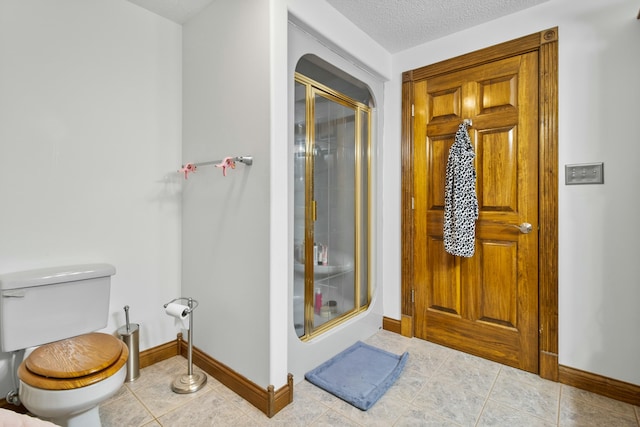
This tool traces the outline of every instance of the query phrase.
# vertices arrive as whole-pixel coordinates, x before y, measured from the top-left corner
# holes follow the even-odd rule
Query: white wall
[[[389,79],[391,74],[391,55],[365,33],[325,1],[291,0],[281,0],[286,2],[292,20],[316,38],[329,49],[339,54],[355,66],[363,69],[380,79],[385,80]]]
[[[276,168],[288,151],[283,143],[288,133],[286,18],[288,9],[347,59],[376,76],[393,77],[386,85],[380,119],[385,119],[378,196],[379,254],[383,309],[385,316],[400,318],[400,75],[404,71],[555,26],[560,26],[560,364],[640,385],[639,249],[640,229],[635,227],[640,171],[633,163],[640,154],[634,127],[638,112],[640,58],[636,53],[640,32],[636,0],[555,0],[502,19],[390,56],[324,5],[298,0],[219,2],[184,27],[185,39],[181,47],[181,27],[122,0],[1,0],[0,11],[0,272],[83,262],[110,262],[118,269],[113,279],[109,333],[123,324],[122,306],[131,305],[132,321],[141,323],[141,350],[175,339],[176,327],[162,312],[162,303],[181,294],[198,298],[202,305],[195,314],[195,345],[260,385],[284,385],[284,372],[290,368],[286,346],[291,333],[288,319],[289,247],[287,220],[273,215],[288,209],[288,174]],[[216,160],[227,155],[254,155],[254,167],[239,166],[224,179],[218,169],[206,166],[183,182],[175,171],[182,161]],[[564,187],[563,164],[605,161],[605,185]],[[11,389],[6,354],[0,357],[0,396]],[[185,215],[181,240],[181,194],[183,184]],[[181,136],[182,94],[184,89],[184,132]],[[181,252],[185,270],[181,289]],[[184,88],[181,83],[184,50]]]
[[[270,363],[269,376],[276,389],[285,384],[284,380],[290,371],[287,350],[287,340],[289,320],[289,279],[291,272],[288,267],[292,256],[288,231],[291,217],[282,214],[283,207],[288,205],[290,178],[290,169],[283,166],[283,159],[288,158],[288,144],[282,142],[288,140],[290,126],[287,118],[290,101],[287,95],[289,85],[287,43],[288,32],[286,0],[270,0],[270,90],[271,159],[270,188],[270,281],[271,285],[269,305],[270,309],[270,344],[269,353]]]
[[[176,330],[163,311],[162,304],[180,292],[180,253],[181,185],[175,172],[180,163],[181,121],[181,27],[125,1],[75,0],[1,0],[0,12],[0,272],[91,262],[112,263],[118,271],[112,280],[109,322],[105,332],[111,333],[124,324],[123,305],[131,306],[131,321],[141,324],[140,343],[141,350],[175,339]],[[4,354],[0,363],[0,397],[12,387],[8,371],[8,355]]]
[[[640,112],[640,72],[638,4],[636,0],[551,0],[544,4],[394,55],[393,60],[393,79],[387,86],[385,129],[385,164],[395,165],[386,176],[388,187],[383,197],[397,199],[391,206],[399,206],[399,195],[394,192],[400,188],[401,76],[402,72],[552,27],[559,26],[559,351],[559,364],[640,385],[640,306],[640,228],[635,226],[640,202],[638,187],[640,171],[635,162],[640,156],[636,125]],[[564,186],[564,164],[601,161],[605,163],[605,185]],[[385,316],[400,318],[399,256],[396,252],[388,254],[393,263],[386,271],[396,270],[393,277],[385,277]],[[385,210],[385,221],[394,223],[386,237],[392,241],[400,228],[400,209]]]
[[[201,305],[194,313],[194,345],[263,388],[275,382],[276,389],[286,383],[286,373],[275,379],[271,379],[270,328],[270,259],[270,196],[270,138],[270,3],[262,0],[217,1],[183,26],[183,72],[184,76],[183,162],[198,162],[218,160],[228,156],[254,156],[253,166],[239,164],[224,177],[220,169],[210,166],[203,166],[185,182],[183,201],[183,295],[197,299]]]
[[[207,9],[184,25],[183,62],[184,85],[183,162],[216,160],[228,155],[254,155],[254,166],[240,165],[225,178],[214,167],[203,167],[185,183],[183,202],[183,295],[197,298],[202,305],[195,313],[194,344],[211,356],[261,386],[274,385],[277,389],[286,383],[286,372],[292,372],[296,381],[301,380],[305,372],[346,346],[373,333],[381,324],[381,301],[379,297],[367,316],[355,321],[359,326],[355,328],[344,325],[338,339],[327,334],[329,343],[302,345],[295,335],[291,319],[292,260],[290,230],[292,193],[288,190],[294,175],[287,159],[292,145],[288,141],[291,126],[288,117],[291,100],[288,91],[293,82],[292,68],[287,63],[287,12],[291,6],[305,16],[305,12],[322,10],[335,18],[335,12],[326,5],[318,10],[315,4],[284,0],[244,0],[240,2],[213,2]],[[360,45],[371,59],[370,50],[380,53],[380,48],[369,41]],[[355,27],[347,26],[345,32],[363,37]],[[380,99],[383,88],[379,82]]]
[[[184,111],[183,158],[185,162],[218,159],[228,155],[254,155],[255,163],[250,167],[240,165],[224,179],[215,167],[202,168],[186,183],[183,201],[183,293],[201,301],[201,308],[195,313],[194,344],[216,359],[263,387],[271,384],[278,388],[286,383],[286,373],[292,372],[296,381],[301,380],[305,371],[331,356],[348,344],[374,332],[381,324],[380,298],[376,299],[375,315],[356,321],[360,326],[339,334],[343,339],[329,338],[329,345],[301,344],[295,335],[291,319],[292,261],[290,230],[292,193],[288,191],[294,175],[287,159],[292,145],[288,141],[291,126],[288,117],[292,98],[288,92],[293,82],[293,68],[288,64],[287,33],[288,10],[294,7],[304,19],[328,24],[317,15],[336,17],[336,12],[327,6],[284,0],[244,0],[240,2],[216,2],[184,26]],[[367,40],[354,26],[336,25],[334,18],[333,27]],[[380,53],[380,48],[369,41],[361,44],[370,59],[378,58],[369,51]],[[384,54],[385,64],[390,68],[389,56]]]

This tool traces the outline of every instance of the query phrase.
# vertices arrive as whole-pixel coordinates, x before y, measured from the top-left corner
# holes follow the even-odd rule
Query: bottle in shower
[[[321,311],[322,301],[322,294],[319,288],[316,288],[315,297],[314,312],[319,315]]]

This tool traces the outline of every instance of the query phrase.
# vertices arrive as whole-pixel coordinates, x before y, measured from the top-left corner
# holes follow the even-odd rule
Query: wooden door
[[[532,372],[538,371],[538,52],[532,52],[465,69],[415,81],[413,87],[414,113],[413,129],[414,141],[414,202],[413,272],[415,299],[414,316],[415,336]],[[455,257],[444,251],[443,230],[445,171],[449,150],[458,126],[465,119],[471,119],[470,136],[476,153],[475,162],[477,176],[476,189],[480,213],[476,226],[476,252],[472,258]],[[531,232],[527,232],[525,223],[531,224]]]

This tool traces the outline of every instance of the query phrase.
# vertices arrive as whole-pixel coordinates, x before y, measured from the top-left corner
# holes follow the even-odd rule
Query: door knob
[[[532,225],[530,223],[524,222],[523,223],[519,225],[509,224],[509,226],[517,228],[523,234],[529,234],[533,229]]]

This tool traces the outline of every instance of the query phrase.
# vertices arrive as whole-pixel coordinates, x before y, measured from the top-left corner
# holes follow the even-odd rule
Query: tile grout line
[[[484,402],[483,405],[474,425],[477,427],[485,410],[487,404],[490,399],[491,394],[494,388],[499,376],[502,371],[502,366],[500,366],[497,373],[487,394]]]
[[[145,424],[140,424],[140,426],[147,424],[152,421],[156,420],[156,418],[152,412],[150,410],[144,403],[140,397],[133,391],[129,385],[129,384],[126,383],[122,385],[128,390],[128,392],[133,396],[152,419],[145,422],[143,423]],[[122,396],[113,402],[115,403],[119,400],[122,400],[127,398],[126,394],[125,396]]]
[[[624,418],[628,418],[623,411],[617,409],[606,405],[606,404],[598,402],[593,402],[580,395],[575,396],[570,396],[569,399],[574,399],[590,406],[596,408],[614,413]],[[640,413],[635,410],[635,406],[631,404],[627,404],[631,406],[632,414],[639,426],[640,426]],[[565,388],[572,387],[564,384],[560,384],[561,390],[561,395],[562,397],[562,392]],[[597,395],[616,402],[627,403],[596,394]],[[593,394],[593,393],[587,391],[586,393]],[[562,406],[560,403],[560,409]]]
[[[130,388],[128,384],[125,384],[129,391],[136,399],[142,406],[152,418],[152,420],[147,422],[146,423],[141,425],[142,426],[149,423],[150,422],[154,421],[161,425],[162,426],[158,419],[139,396]]]
[[[552,423],[551,420],[537,414],[531,413],[527,411],[523,411],[520,407],[514,405],[510,402],[506,402],[501,400],[494,400],[495,403],[501,406],[511,409],[527,416],[535,418],[546,423]],[[532,387],[536,389],[538,387],[534,385],[525,380],[516,378],[512,380],[512,381],[528,388]],[[559,425],[560,393],[558,391],[558,398],[557,402],[558,408],[556,415],[556,422],[553,424],[557,426]],[[502,373],[505,368],[509,369],[510,367],[506,365],[501,365],[500,367],[499,374]],[[499,375],[498,375],[492,387],[492,392],[497,380]],[[491,398],[486,400],[492,400]]]
[[[187,400],[184,402],[158,415],[154,414],[149,407],[145,403],[141,397],[139,397],[137,393],[127,384],[125,385],[129,390],[140,403],[147,412],[152,416],[152,420],[148,422],[156,421],[160,426],[164,425],[158,419],[174,411],[191,402],[191,400]],[[214,389],[208,386],[210,392],[214,392]],[[170,375],[168,372],[166,375]]]
[[[563,384],[559,384],[559,391],[558,396],[557,411],[556,422],[556,426],[560,426],[561,413],[562,407],[562,399],[564,390],[564,386]]]

